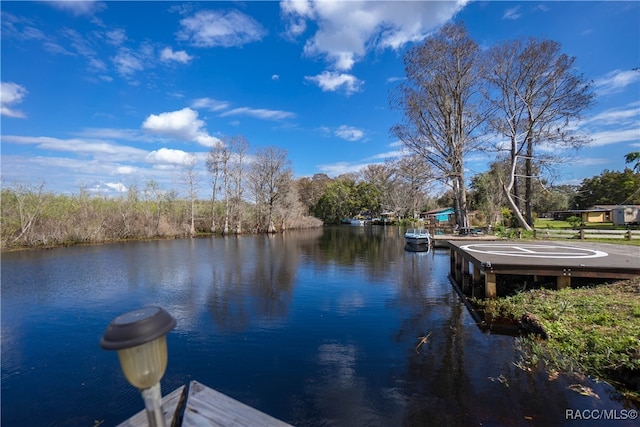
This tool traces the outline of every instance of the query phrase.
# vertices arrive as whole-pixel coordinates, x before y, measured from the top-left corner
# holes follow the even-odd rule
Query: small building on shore
[[[630,205],[628,206],[617,206],[612,209],[612,220],[614,225],[640,225],[640,206],[636,205]]]
[[[419,217],[424,219],[426,224],[429,224],[437,226],[445,226],[455,224],[455,212],[454,208],[450,207],[440,208],[421,213]]]
[[[587,209],[581,209],[558,211],[551,212],[554,220],[565,220],[572,216],[580,217],[583,223],[612,223],[615,225],[640,224],[640,205],[595,205]]]

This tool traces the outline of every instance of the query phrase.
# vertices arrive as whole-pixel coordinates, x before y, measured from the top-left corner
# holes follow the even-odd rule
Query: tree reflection
[[[322,230],[305,230],[280,234],[245,237],[231,236],[217,239],[223,243],[215,247],[211,264],[212,280],[208,295],[207,306],[216,325],[224,332],[236,332],[245,330],[255,323],[265,325],[287,315],[302,249],[321,235]]]

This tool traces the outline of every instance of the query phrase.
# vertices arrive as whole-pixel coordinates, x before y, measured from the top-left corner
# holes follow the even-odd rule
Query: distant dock
[[[479,234],[472,237],[467,235],[468,236],[463,236],[451,234],[432,234],[433,247],[445,248],[449,248],[448,241],[467,241],[471,240],[476,241],[496,241],[501,239],[497,237],[492,235],[487,235]]]

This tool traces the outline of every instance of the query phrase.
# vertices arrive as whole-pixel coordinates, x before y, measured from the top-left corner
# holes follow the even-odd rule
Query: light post
[[[175,327],[176,321],[170,314],[160,307],[145,307],[120,315],[111,321],[100,342],[100,346],[106,350],[116,350],[126,379],[134,386],[140,389],[145,405],[149,426],[156,427],[165,427],[164,417],[162,411],[162,401],[160,381],[165,372],[167,364],[167,357],[166,334]]]

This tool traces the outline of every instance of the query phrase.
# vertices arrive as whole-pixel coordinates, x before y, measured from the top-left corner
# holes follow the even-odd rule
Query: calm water
[[[98,342],[112,317],[146,305],[160,305],[178,319],[177,328],[168,335],[169,365],[162,384],[164,394],[193,379],[297,426],[577,425],[565,419],[565,409],[623,409],[604,386],[590,383],[600,399],[583,396],[566,388],[577,380],[562,378],[549,382],[543,372],[524,372],[513,365],[520,358],[512,337],[484,334],[478,328],[448,281],[449,260],[447,251],[405,252],[402,234],[397,228],[345,226],[277,235],[143,242],[2,254],[2,348],[2,426],[90,426],[102,421],[104,427],[117,424],[143,408],[142,400],[121,374],[116,354],[99,349]],[[430,334],[427,343],[417,349],[418,337]],[[617,421],[611,425],[632,425]]]

